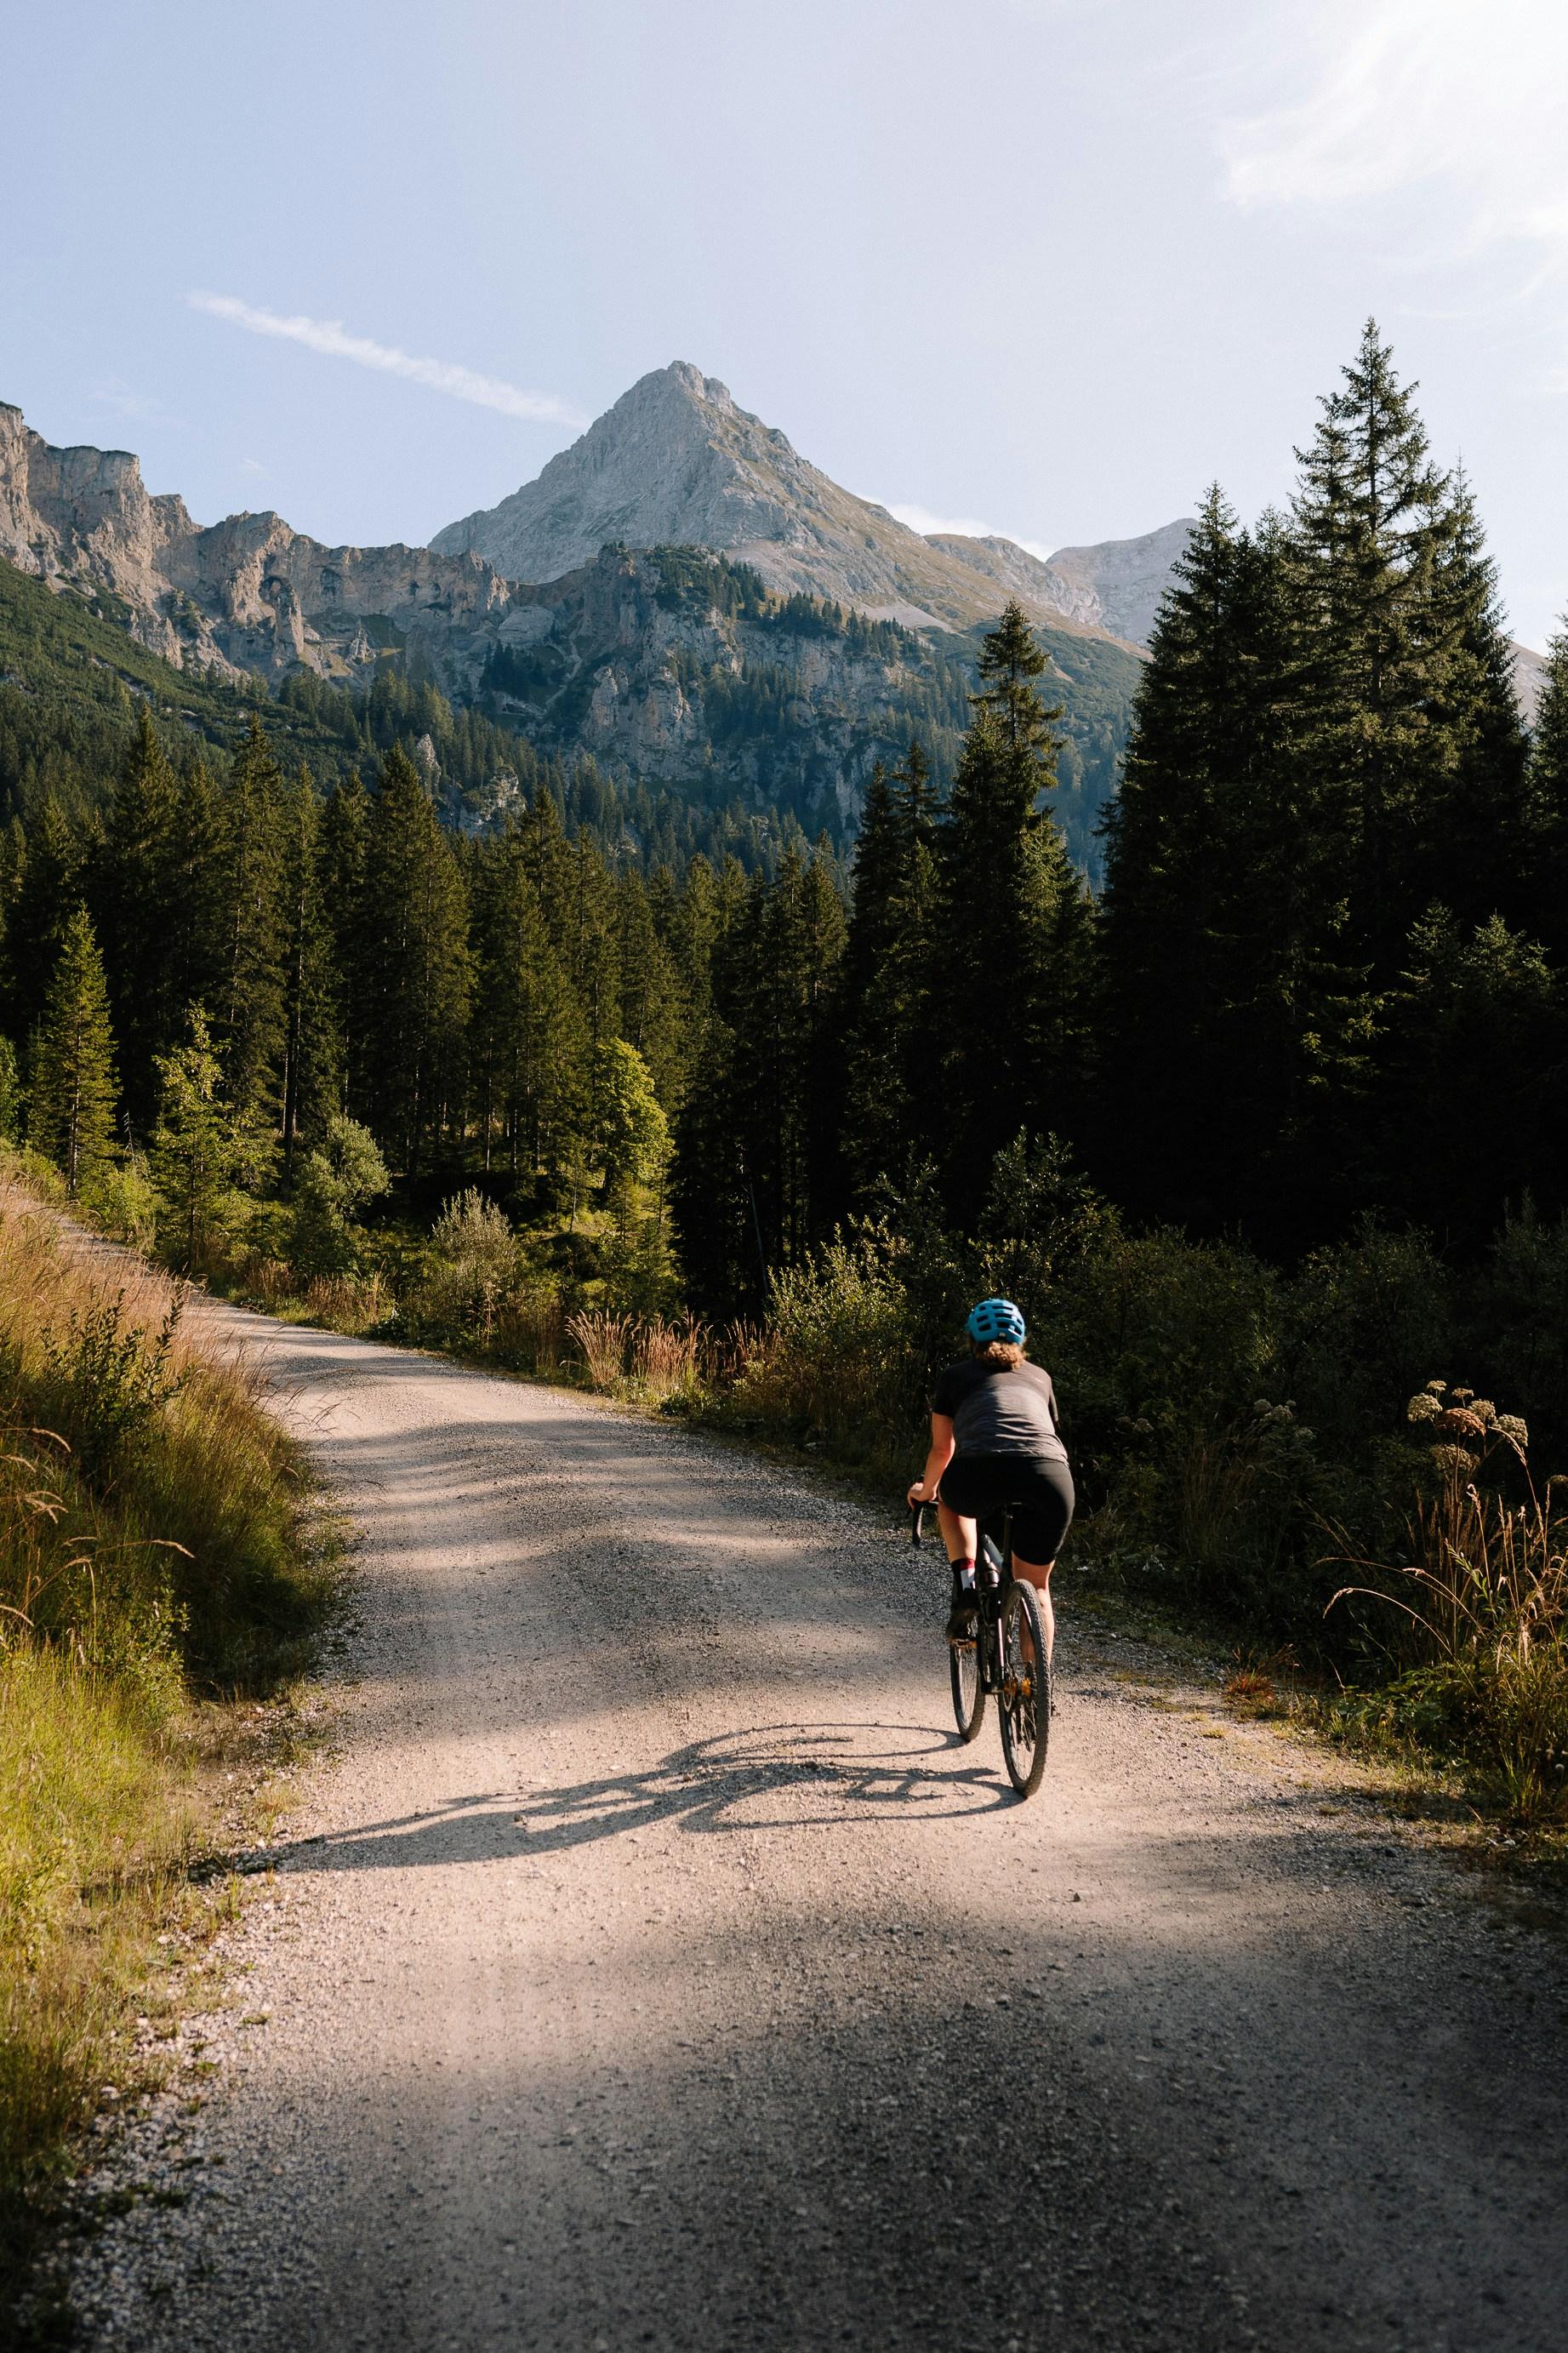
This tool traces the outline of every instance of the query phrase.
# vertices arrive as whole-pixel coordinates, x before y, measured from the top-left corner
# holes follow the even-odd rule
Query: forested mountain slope
[[[300,670],[271,695],[258,679],[235,683],[213,672],[173,668],[68,593],[57,594],[0,561],[0,819],[36,820],[51,801],[71,820],[91,819],[116,790],[146,711],[182,774],[205,765],[222,776],[258,715],[285,770],[308,766],[318,787],[330,791],[355,772],[371,778],[386,752],[399,746],[415,761],[450,826],[469,835],[493,828],[546,787],[572,828],[584,828],[616,862],[682,872],[693,854],[736,855],[748,869],[771,873],[800,828],[771,810],[746,807],[717,786],[704,797],[609,775],[586,755],[541,757],[510,727],[454,706],[428,680],[411,680],[397,659],[384,659],[357,696]]]
[[[604,551],[591,566],[543,587],[512,586],[496,625],[437,640],[379,617],[386,648],[353,682],[325,681],[303,661],[275,681],[166,662],[124,632],[89,582],[62,592],[0,563],[0,792],[14,801],[49,786],[90,797],[122,759],[132,703],[142,698],[216,750],[234,745],[261,707],[285,762],[307,759],[322,785],[400,740],[435,771],[452,817],[472,828],[502,814],[540,758],[578,770],[586,755],[599,780],[586,814],[597,824],[605,794],[626,801],[637,848],[654,828],[676,864],[700,842],[767,864],[793,824],[848,845],[876,761],[894,764],[917,734],[945,785],[968,714],[977,637],[910,631],[803,596],[772,597],[752,573],[693,550]],[[1103,638],[1045,629],[1064,714],[1059,816],[1079,864],[1099,871],[1095,827],[1113,787],[1140,665],[1131,651]]]

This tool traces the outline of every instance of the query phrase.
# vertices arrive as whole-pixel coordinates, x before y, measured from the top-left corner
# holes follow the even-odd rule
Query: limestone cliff
[[[180,497],[149,495],[134,455],[89,448],[55,448],[26,426],[19,409],[0,404],[0,557],[55,587],[68,586],[126,626],[137,640],[178,667],[195,663],[233,677],[249,671],[277,678],[302,664],[330,677],[347,678],[390,647],[421,643],[439,669],[456,644],[508,607],[510,593],[490,567],[473,556],[442,557],[404,547],[331,548],[295,532],[275,513],[240,514],[205,529],[193,522]]]

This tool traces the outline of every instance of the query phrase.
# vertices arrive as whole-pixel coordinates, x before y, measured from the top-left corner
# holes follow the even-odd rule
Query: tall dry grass
[[[1483,1797],[1525,1826],[1568,1819],[1568,1514],[1562,1506],[1563,1482],[1553,1480],[1539,1493],[1530,1477],[1524,1424],[1461,1392],[1456,1405],[1426,1404],[1436,1385],[1411,1408],[1411,1419],[1434,1426],[1440,1441],[1432,1451],[1437,1482],[1407,1525],[1408,1559],[1392,1562],[1350,1552],[1343,1556],[1358,1577],[1333,1599],[1371,1599],[1395,1612],[1401,1629],[1389,1646],[1403,1667],[1387,1696],[1396,1718],[1460,1756]]]
[[[591,1308],[568,1316],[564,1330],[578,1347],[591,1384],[595,1389],[613,1391],[619,1387],[626,1375],[635,1320],[631,1316]]]
[[[231,1354],[169,1279],[85,1239],[14,1177],[0,1176],[0,2243],[16,2262],[34,2192],[88,2111],[149,1958],[151,1936],[180,1891],[193,1820],[189,1730],[193,1698],[266,1690],[297,1664],[328,1594],[325,1577],[302,1540],[297,1460]]]

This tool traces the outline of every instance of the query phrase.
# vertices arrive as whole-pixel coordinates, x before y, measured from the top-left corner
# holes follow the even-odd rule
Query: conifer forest
[[[365,706],[304,676],[220,733],[103,700],[70,718],[7,694],[2,1118],[84,1213],[185,1271],[266,1304],[639,1392],[669,1410],[727,1416],[893,1480],[916,1459],[926,1385],[978,1287],[1016,1294],[1059,1385],[1097,1557],[1112,1575],[1310,1653],[1409,1663],[1372,1601],[1331,1604],[1346,1559],[1396,1555],[1436,1417],[1468,1462],[1505,1438],[1508,1483],[1568,1471],[1568,638],[1555,642],[1534,727],[1521,721],[1483,526],[1462,472],[1438,463],[1389,351],[1373,326],[1320,413],[1289,507],[1245,525],[1214,488],[1159,617],[1094,891],[1052,813],[1058,738],[1049,666],[1016,605],[985,638],[952,786],[939,792],[921,741],[875,773],[849,857],[755,809],[717,813],[552,761],[384,667]],[[453,774],[506,762],[518,790],[482,827],[443,809],[429,779],[435,743]]]

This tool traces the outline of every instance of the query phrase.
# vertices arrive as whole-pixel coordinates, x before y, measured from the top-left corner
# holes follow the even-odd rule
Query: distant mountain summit
[[[550,460],[535,480],[437,533],[431,546],[444,554],[477,554],[509,579],[547,582],[591,563],[603,546],[697,546],[752,566],[771,589],[826,597],[878,618],[963,629],[993,619],[1008,596],[1016,596],[1034,617],[1123,637],[1097,583],[1120,576],[1117,549],[1184,543],[1184,522],[1142,541],[1070,552],[1079,559],[1104,556],[1100,569],[1083,562],[1070,576],[1002,538],[923,537],[879,505],[848,492],[799,454],[784,434],[739,406],[726,385],[684,361],[642,377],[573,445]],[[1142,617],[1146,598],[1127,606]]]

